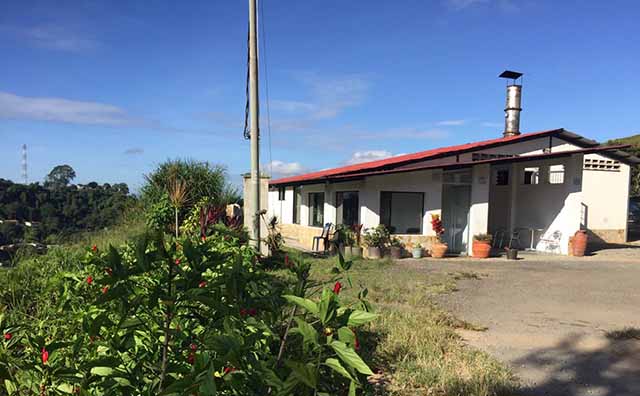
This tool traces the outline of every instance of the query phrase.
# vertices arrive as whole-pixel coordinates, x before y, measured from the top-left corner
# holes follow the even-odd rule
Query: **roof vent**
[[[522,109],[521,106],[522,84],[522,73],[506,70],[500,74],[498,77],[507,79],[507,92],[505,112],[505,128],[503,133],[504,137],[508,137],[520,135],[520,113]],[[520,83],[518,85],[518,79],[520,79]]]

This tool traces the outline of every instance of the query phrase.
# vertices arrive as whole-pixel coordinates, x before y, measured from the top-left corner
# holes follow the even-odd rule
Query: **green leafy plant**
[[[382,249],[389,245],[390,241],[390,235],[388,230],[382,223],[376,227],[367,229],[364,234],[363,240],[365,245],[369,247],[377,247]]]
[[[137,395],[246,394],[303,395],[355,393],[371,370],[358,354],[357,328],[375,319],[363,288],[355,302],[344,304],[340,298],[341,289],[353,286],[347,272],[352,265],[340,257],[329,280],[321,283],[309,282],[310,265],[303,260],[285,257],[285,265],[296,278],[291,284],[283,284],[262,270],[254,251],[222,224],[218,222],[204,239],[197,235],[177,238],[157,233],[145,235],[118,249],[111,247],[104,251],[93,245],[76,265],[48,275],[53,277],[39,293],[42,297],[36,310],[29,307],[3,306],[0,321],[0,380],[8,395],[111,394]]]
[[[478,234],[474,235],[473,240],[479,242],[487,243],[491,243],[492,241],[492,235],[484,233],[480,233],[482,234]]]

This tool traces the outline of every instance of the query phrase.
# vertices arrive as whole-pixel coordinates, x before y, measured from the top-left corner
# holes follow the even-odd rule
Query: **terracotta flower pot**
[[[588,241],[588,237],[585,230],[579,230],[574,234],[573,241],[573,255],[579,257],[584,256],[586,251]]]
[[[482,241],[476,241],[474,240],[472,244],[472,257],[475,258],[480,258],[482,259],[487,258],[490,256],[491,246],[488,242]]]
[[[443,243],[436,243],[432,245],[431,250],[431,256],[435,258],[443,258],[445,255],[448,249],[448,245]]]
[[[359,246],[349,246],[345,247],[345,257],[348,258],[358,258],[362,256],[362,248]]]
[[[390,249],[390,255],[392,259],[401,259],[402,257],[402,248],[397,246],[391,246]]]
[[[371,246],[372,247],[368,247],[368,258],[373,259],[380,259],[381,257],[381,250],[379,247],[375,247]]]

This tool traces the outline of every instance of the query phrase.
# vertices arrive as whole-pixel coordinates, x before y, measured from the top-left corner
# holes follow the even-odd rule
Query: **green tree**
[[[50,173],[46,176],[45,181],[45,187],[48,187],[56,189],[65,187],[77,176],[74,170],[71,166],[64,164],[66,165],[59,165],[53,168]]]
[[[141,190],[141,200],[146,210],[148,219],[153,217],[155,225],[159,216],[166,220],[161,222],[167,225],[175,221],[175,216],[167,218],[165,210],[168,202],[175,209],[179,219],[184,219],[194,206],[204,201],[217,205],[223,205],[237,202],[241,199],[237,189],[230,184],[225,167],[221,165],[212,165],[207,162],[196,161],[188,159],[177,159],[167,161],[159,165],[157,169],[145,176],[146,183]],[[181,190],[180,205],[176,205],[170,198],[175,194],[178,184]],[[161,208],[162,216],[156,213]]]

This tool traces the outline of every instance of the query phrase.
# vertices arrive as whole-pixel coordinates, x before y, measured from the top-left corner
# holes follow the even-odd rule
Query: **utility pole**
[[[27,148],[26,144],[22,144],[22,161],[21,165],[22,177],[25,185],[28,184],[27,167]]]
[[[248,198],[253,211],[252,226],[250,230],[250,241],[259,254],[261,245],[260,236],[260,181],[259,158],[259,104],[258,89],[257,24],[257,9],[256,4],[257,0],[249,0],[249,101],[250,123],[251,170],[251,189],[250,189],[252,196]]]

